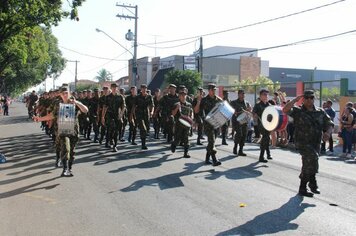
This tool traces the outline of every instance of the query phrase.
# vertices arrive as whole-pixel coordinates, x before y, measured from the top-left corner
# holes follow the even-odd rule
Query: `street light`
[[[96,27],[96,31],[100,33],[103,33],[104,34],[116,43],[126,51],[128,52],[133,56],[134,56],[132,52],[130,51],[116,40],[104,31],[97,28]]]
[[[137,68],[137,39],[136,34],[135,34],[129,29],[127,33],[125,35],[126,40],[130,41],[134,41],[134,52],[133,56],[132,71],[132,84],[136,86]],[[137,32],[137,26],[135,26],[136,30]]]

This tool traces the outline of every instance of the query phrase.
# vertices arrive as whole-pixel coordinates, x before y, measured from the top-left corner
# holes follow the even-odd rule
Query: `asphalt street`
[[[183,158],[183,149],[178,147],[176,153],[172,154],[168,144],[150,138],[148,145],[149,150],[142,151],[139,146],[132,146],[126,142],[119,144],[119,153],[114,153],[100,145],[81,140],[76,151],[76,159],[73,169],[74,178],[60,177],[61,170],[54,167],[55,152],[50,138],[41,131],[38,124],[28,120],[24,104],[14,103],[10,108],[10,117],[0,116],[0,153],[4,153],[8,160],[5,164],[0,164],[0,236],[24,235],[28,236],[85,235],[253,235],[356,235],[356,162],[333,156],[321,156],[320,161],[320,172],[317,177],[322,194],[309,198],[304,198],[297,195],[301,160],[298,154],[288,150],[272,149],[273,160],[265,164],[258,162],[259,147],[249,143],[245,148],[248,157],[237,157],[232,154],[232,141],[228,140],[229,146],[217,145],[221,166],[215,167],[204,165],[205,146],[196,146],[193,136],[190,159]],[[217,139],[217,143],[221,144],[221,139]]]

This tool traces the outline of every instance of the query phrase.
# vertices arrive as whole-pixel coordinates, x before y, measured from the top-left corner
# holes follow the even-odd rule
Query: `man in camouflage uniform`
[[[78,121],[77,117],[76,119],[74,130],[74,134],[59,134],[57,138],[58,140],[58,144],[60,148],[60,154],[63,165],[63,171],[61,175],[65,177],[69,177],[73,176],[72,171],[72,167],[74,159],[75,147],[79,139],[78,134],[79,132]],[[65,104],[71,103],[76,105],[76,115],[79,111],[83,113],[88,112],[88,108],[80,102],[71,97],[67,87],[61,87],[60,94],[61,98],[57,100],[51,105],[49,114],[43,117],[34,117],[34,121],[43,121],[56,119],[55,123],[57,123],[57,119],[59,115],[59,109],[60,103],[67,103]]]
[[[176,93],[176,85],[170,83],[169,88],[169,93],[162,98],[160,103],[162,118],[165,119],[165,131],[167,135],[167,142],[169,143],[172,141],[174,132],[174,119],[172,115],[171,114],[173,106],[179,101],[178,96]]]
[[[88,140],[90,140],[90,137],[88,135],[88,131],[90,127],[90,122],[89,113],[85,114],[82,114],[83,118],[83,124],[84,138]],[[90,101],[92,98],[92,90],[89,89],[84,92],[83,93],[83,97],[85,93],[87,95],[83,98],[82,103],[87,107],[91,106],[90,105]]]
[[[78,120],[79,124],[79,132],[82,136],[84,133],[84,121],[85,115],[83,114],[79,114]],[[78,94],[78,102],[79,100],[82,104],[86,96],[86,90],[83,91],[79,91]]]
[[[233,130],[235,130],[233,154],[240,156],[246,156],[246,155],[243,151],[243,149],[245,142],[248,130],[248,124],[246,123],[240,124],[242,123],[237,122],[233,122]],[[235,100],[231,102],[231,106],[235,109],[235,119],[245,112],[251,112],[251,108],[250,103],[245,100],[245,94],[244,90],[238,90],[238,98]],[[237,145],[239,145],[239,151],[237,154]]]
[[[126,141],[124,139],[125,130],[128,120],[127,111],[126,107],[123,112],[123,121],[121,129],[119,131],[119,140],[122,142]],[[126,95],[125,97],[125,92],[126,92],[124,88],[120,88],[120,93],[125,99]]]
[[[149,125],[149,121],[153,114],[153,110],[154,106],[153,99],[151,95],[147,94],[147,85],[142,83],[141,88],[141,93],[137,96],[136,97],[136,101],[134,105],[134,114],[136,117],[136,121],[138,122],[138,126],[140,130],[140,135],[142,146],[141,146],[143,150],[147,150],[146,141],[148,129],[147,124]]]
[[[271,160],[272,158],[271,156],[269,147],[270,143],[270,132],[263,127],[261,120],[262,114],[265,108],[269,106],[268,100],[268,96],[269,92],[267,89],[261,89],[259,93],[260,95],[260,102],[255,104],[254,108],[253,109],[254,117],[255,115],[257,119],[258,117],[258,127],[262,136],[262,138],[260,144],[260,151],[259,162],[267,163],[269,161],[265,159],[264,158],[264,154],[266,151],[267,155],[267,159]]]
[[[318,173],[318,158],[320,154],[320,148],[322,136],[324,141],[328,140],[332,133],[333,123],[330,118],[323,109],[314,106],[314,91],[310,90],[305,90],[304,94],[292,100],[284,106],[283,111],[289,115],[294,119],[295,131],[295,139],[296,147],[301,155],[302,157],[302,167],[300,177],[299,175],[300,181],[299,194],[303,196],[312,197],[313,193],[320,194],[316,179],[316,173]],[[303,105],[300,107],[294,106],[295,103],[304,98]],[[311,191],[311,193],[307,188],[307,183]]]
[[[199,99],[201,100],[203,97],[203,88],[199,87],[198,89],[198,93],[197,97],[195,97],[192,103],[192,105],[194,109],[194,117],[195,122],[197,125],[197,145],[204,145],[201,143],[201,139],[205,139],[203,137],[203,127],[204,111],[199,109],[198,109],[197,104]],[[196,110],[200,110],[199,111],[197,114],[195,111]]]
[[[160,92],[161,92],[159,88],[158,87],[155,91],[155,94],[153,98],[154,104],[154,108],[153,119],[154,137],[154,139],[159,139],[159,135],[161,126],[161,116],[159,102],[161,98],[160,96]]]
[[[132,86],[130,89],[130,95],[126,96],[125,100],[126,104],[127,113],[129,124],[129,131],[128,142],[131,142],[132,145],[137,145],[137,143],[135,141],[136,136],[137,132],[137,123],[135,115],[133,109],[135,105],[137,94],[137,88],[136,86]]]
[[[94,134],[94,143],[96,143],[98,142],[99,130],[98,121],[98,117],[99,97],[99,91],[96,87],[96,89],[94,89],[94,94],[89,100],[89,104],[88,108],[89,110],[88,114],[89,120],[89,124],[87,130],[87,139],[90,140],[91,129],[92,130],[93,128]]]
[[[184,147],[184,158],[190,158],[190,156],[188,152],[189,146],[189,140],[188,135],[189,137],[190,128],[182,124],[178,119],[181,118],[185,119],[183,118],[190,119],[192,122],[192,104],[186,101],[187,94],[187,90],[184,89],[179,92],[179,102],[174,105],[174,109],[172,111],[172,115],[174,116],[175,120],[175,129],[174,140],[171,145],[171,151],[174,153],[178,144],[182,143]]]
[[[208,141],[208,145],[206,149],[207,150],[205,162],[206,164],[213,164],[213,166],[217,166],[222,164],[221,163],[216,157],[217,149],[216,151],[215,145],[216,133],[213,126],[209,123],[204,120],[204,129],[206,136],[207,134]],[[216,90],[216,85],[214,84],[209,84],[208,87],[208,94],[206,97],[202,98],[198,98],[197,105],[195,111],[195,113],[199,113],[200,110],[203,110],[205,114],[207,114],[214,108],[216,104],[221,103],[223,100],[215,94]],[[213,162],[213,163],[210,162],[210,157],[212,158]]]
[[[105,136],[106,138],[106,131],[105,122],[100,122],[102,121],[101,119],[103,115],[104,106],[106,101],[106,97],[109,93],[109,88],[106,86],[104,86],[100,97],[99,100],[98,115],[98,120],[100,131],[100,137],[99,142],[101,145]]]
[[[122,118],[123,112],[125,108],[125,101],[124,97],[120,94],[118,92],[117,87],[118,87],[116,83],[112,83],[111,88],[112,92],[106,97],[106,101],[104,106],[104,110],[102,118],[102,120],[105,120],[105,125],[107,128],[107,132],[106,147],[110,147],[109,143],[113,142],[113,152],[117,152],[118,135],[120,128],[121,130],[122,122]]]
[[[228,134],[228,130],[230,123],[230,121],[228,121],[221,127],[222,139],[222,145],[228,145],[226,141],[227,136]],[[229,92],[227,90],[223,90],[223,100],[228,102],[230,105],[230,101],[228,97],[229,96]]]

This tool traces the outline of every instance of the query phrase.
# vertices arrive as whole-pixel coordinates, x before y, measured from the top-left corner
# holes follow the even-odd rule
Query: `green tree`
[[[97,74],[97,76],[95,76],[95,79],[99,82],[113,81],[112,80],[113,76],[112,75],[110,72],[105,69],[101,69]]]
[[[236,82],[236,90],[240,89],[244,89],[247,93],[255,93],[255,88],[257,93],[260,88],[266,88],[270,91],[275,91],[281,88],[279,81],[275,82],[274,82],[270,79],[268,77],[262,76],[260,76],[255,79],[255,80],[251,78],[246,79],[239,82]]]
[[[57,25],[61,19],[68,17],[74,20],[79,20],[77,8],[86,0],[80,0],[64,1],[64,5],[61,0],[2,0],[0,6],[0,92],[6,86],[7,92],[14,92],[14,85],[18,85],[16,94],[26,86],[38,81],[39,76],[43,81],[46,77],[43,74],[58,76],[64,65],[64,60],[61,56],[55,42],[47,42],[43,40],[43,35],[48,36],[47,40],[54,41],[54,36],[40,31],[45,31],[43,27],[39,30],[40,26],[48,28],[52,25]],[[26,78],[26,81],[10,81],[12,78]],[[30,82],[32,76],[34,81]],[[70,7],[66,7],[68,2]],[[55,45],[51,48],[49,45]],[[38,44],[35,42],[42,42]],[[40,45],[42,48],[37,47]]]
[[[195,71],[187,70],[181,71],[183,70],[172,70],[165,75],[165,78],[166,84],[174,84],[178,86],[181,85],[185,85],[188,90],[189,94],[195,94],[197,90],[198,87],[202,85],[202,81],[199,73]]]

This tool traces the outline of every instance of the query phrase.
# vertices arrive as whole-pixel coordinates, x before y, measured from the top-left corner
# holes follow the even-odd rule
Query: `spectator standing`
[[[324,109],[325,111],[329,116],[332,122],[334,122],[334,119],[336,115],[336,113],[334,109],[332,107],[333,104],[331,100],[329,100],[325,103],[325,107]],[[328,150],[329,148],[327,155],[333,154],[333,139],[332,135],[331,135],[328,141],[329,143]],[[321,153],[326,153],[326,142],[323,141],[322,144],[321,149]]]
[[[341,123],[341,134],[343,141],[343,155],[342,153],[341,157],[351,158],[352,141],[353,127],[353,120],[354,118],[352,114],[351,115],[352,109],[351,107],[346,107],[342,117],[340,121]],[[347,150],[347,154],[346,152]]]

